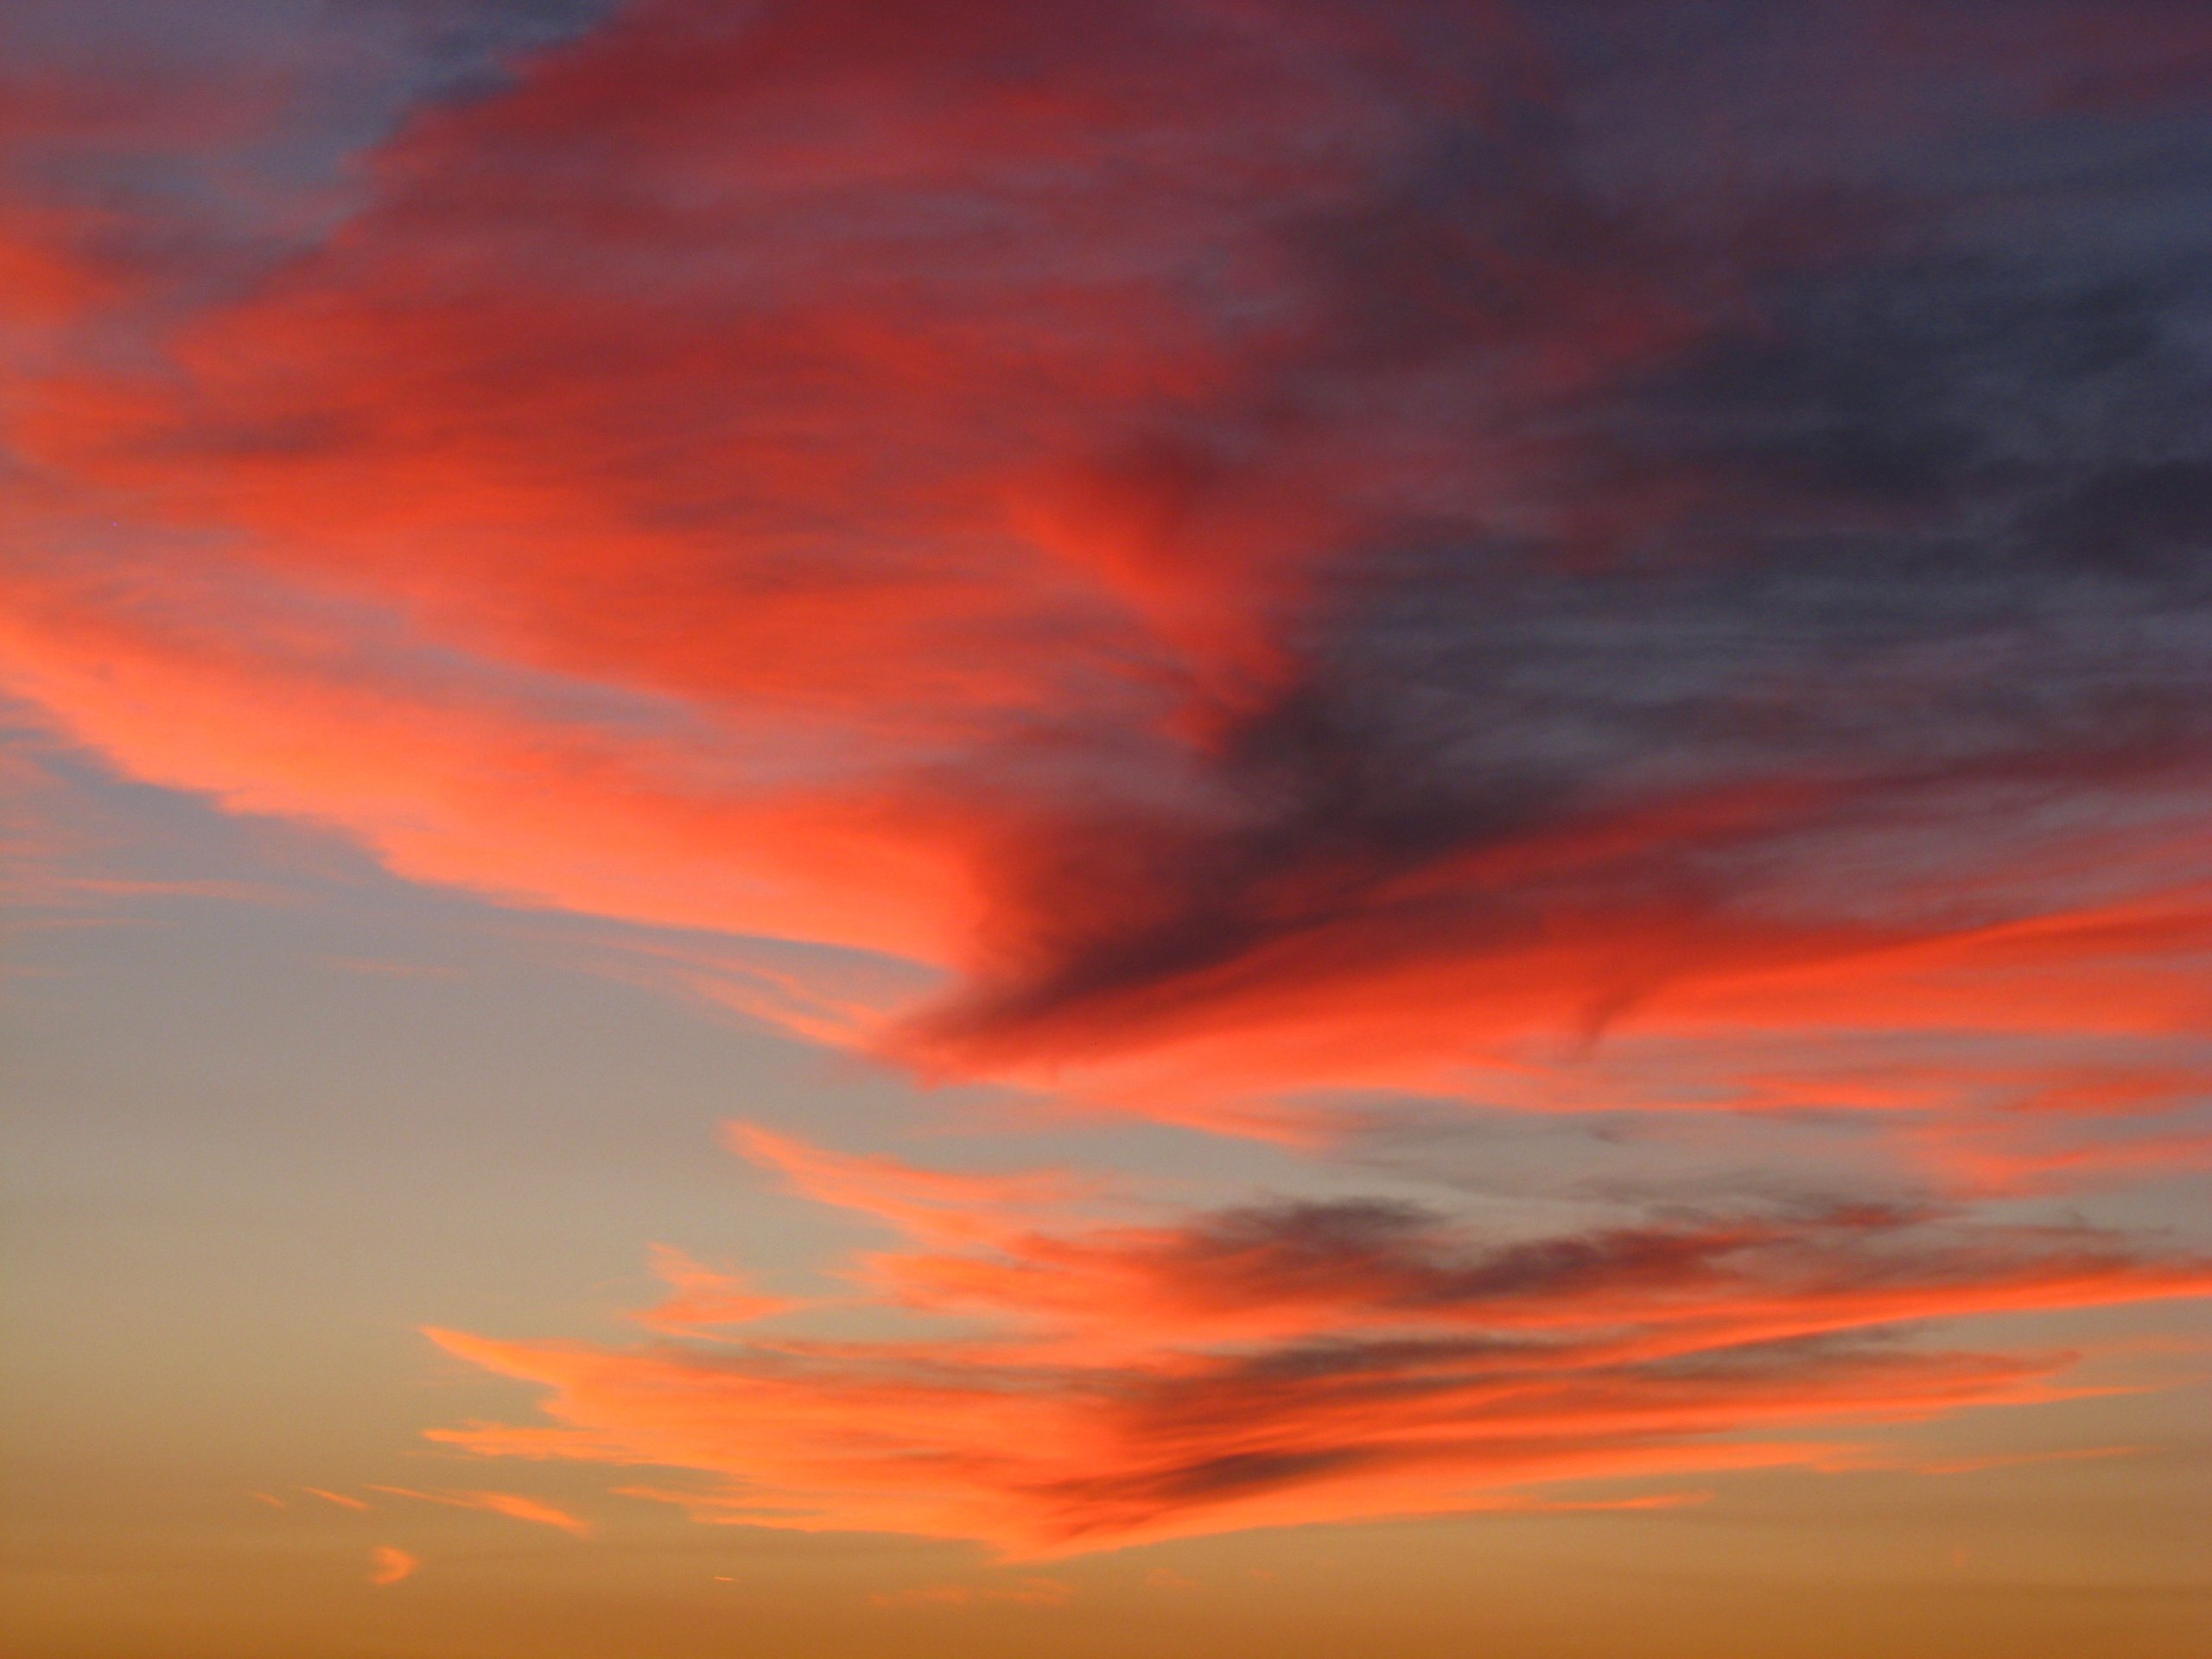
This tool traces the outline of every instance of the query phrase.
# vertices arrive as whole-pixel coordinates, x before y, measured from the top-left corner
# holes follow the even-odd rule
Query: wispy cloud
[[[1128,1226],[1013,1217],[994,1202],[1029,1197],[1049,1176],[969,1178],[872,1160],[872,1185],[803,1189],[897,1227],[907,1247],[861,1257],[851,1270],[877,1306],[942,1322],[911,1338],[758,1338],[711,1350],[507,1341],[435,1331],[448,1352],[545,1389],[553,1426],[439,1430],[433,1438],[480,1454],[668,1466],[716,1478],[705,1488],[626,1490],[683,1503],[700,1519],[788,1528],[885,1530],[979,1540],[1010,1556],[1039,1556],[1239,1527],[1500,1507],[1583,1507],[1585,1500],[1524,1490],[1567,1481],[1836,1462],[1866,1426],[1938,1419],[1970,1407],[2066,1399],[2071,1354],[1942,1349],[1905,1334],[1941,1321],[2212,1294],[2212,1262],[2159,1258],[2090,1228],[2027,1228],[1862,1205],[1785,1217],[1725,1214],[1506,1240],[1446,1215],[1379,1201],[1273,1203]],[[982,1206],[971,1224],[949,1235],[936,1214],[883,1203],[883,1187],[940,1193],[973,1188]],[[765,1144],[798,1183],[838,1159],[777,1138]],[[1630,1498],[1628,1508],[1680,1503],[1669,1495]]]
[[[671,1246],[658,1243],[651,1248],[650,1261],[653,1274],[668,1287],[670,1294],[662,1302],[633,1316],[639,1323],[671,1336],[701,1336],[722,1327],[749,1324],[800,1306],[792,1300],[759,1294],[740,1275],[708,1268]]]
[[[370,1490],[391,1495],[461,1508],[476,1510],[533,1523],[556,1528],[580,1537],[590,1536],[593,1529],[588,1522],[545,1501],[512,1493],[479,1491],[433,1492],[397,1486],[376,1485]]]

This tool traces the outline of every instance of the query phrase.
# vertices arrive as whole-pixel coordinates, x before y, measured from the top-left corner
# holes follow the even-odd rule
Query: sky
[[[436,1659],[1282,1655],[2190,1659],[2212,1625],[2212,18],[2189,0],[215,0],[0,5],[0,1019],[6,1041],[6,1646],[22,1659]]]

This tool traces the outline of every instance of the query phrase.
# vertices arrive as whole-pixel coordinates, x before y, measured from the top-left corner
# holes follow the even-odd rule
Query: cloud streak
[[[674,1342],[633,1348],[430,1333],[451,1354],[542,1389],[553,1427],[471,1426],[432,1436],[476,1454],[669,1468],[709,1478],[707,1485],[624,1489],[680,1503],[702,1521],[806,1529],[865,1529],[979,1541],[1011,1558],[1042,1557],[1236,1528],[1497,1508],[1681,1502],[1679,1496],[1587,1500],[1524,1490],[1564,1481],[1639,1479],[1744,1468],[1847,1465],[1852,1434],[1985,1406],[2067,1399],[2072,1353],[1983,1352],[1936,1346],[1917,1333],[1942,1321],[2212,1294],[2212,1261],[2163,1258],[2096,1229],[2009,1227],[1950,1213],[1840,1206],[1785,1215],[1717,1214],[1503,1239],[1448,1215],[1385,1201],[1274,1202],[1130,1225],[1035,1217],[1024,1183],[992,1177],[957,1233],[881,1190],[952,1191],[972,1179],[868,1160],[874,1185],[824,1184],[811,1173],[842,1160],[775,1140],[771,1154],[812,1196],[893,1225],[905,1243],[853,1264],[866,1306],[925,1322],[922,1333],[895,1338],[753,1338],[708,1349]]]
[[[377,1485],[371,1489],[385,1494],[454,1507],[475,1510],[561,1529],[578,1537],[589,1537],[593,1529],[588,1522],[547,1502],[517,1494],[496,1491],[451,1491],[432,1492],[396,1486]]]

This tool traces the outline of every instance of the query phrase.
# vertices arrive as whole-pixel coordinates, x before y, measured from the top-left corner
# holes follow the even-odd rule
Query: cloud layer
[[[2203,1268],[2174,1251],[1988,1206],[2202,1165],[2212,1023],[2212,183],[2202,8],[2164,0],[1741,5],[1340,0],[834,0],[285,9],[237,0],[154,30],[121,67],[65,19],[25,32],[1,114],[0,681],[43,721],[134,776],[342,832],[404,876],[639,925],[626,969],[938,1080],[999,1081],[1074,1106],[1314,1141],[1389,1096],[1509,1109],[1841,1116],[1882,1126],[1892,1192],[1773,1214],[1713,1198],[1596,1230],[1520,1239],[1389,1204],[1253,1206],[1124,1226],[1081,1220],[1082,1184],[933,1174],[753,1134],[743,1149],[907,1236],[862,1269],[877,1303],[976,1322],[982,1334],[689,1346],[702,1332],[798,1310],[671,1249],[638,1350],[443,1338],[456,1352],[547,1388],[563,1428],[470,1431],[467,1446],[702,1471],[712,1517],[950,1534],[1032,1554],[1236,1525],[1460,1507],[1548,1480],[1821,1459],[1836,1426],[2051,1395],[2060,1360],[1937,1351],[1891,1334],[1932,1319],[2200,1293]]]
[[[428,105],[370,158],[351,213],[208,302],[150,321],[105,294],[189,287],[206,249],[120,257],[80,225],[62,329],[10,424],[23,491],[9,609],[14,685],[143,774],[350,829],[405,873],[631,918],[888,951],[957,976],[934,1007],[863,1012],[849,1035],[936,1071],[1037,1078],[1090,1065],[1121,1101],[1325,1083],[1445,1087],[1459,1062],[1635,1020],[1840,1026],[2081,1023],[2168,1032],[2202,1023],[2204,759],[2212,626],[2201,264],[2212,178],[2190,157],[2200,117],[2158,67],[2200,46],[2182,9],[2043,7],[2018,38],[1974,5],[1667,23],[1661,9],[931,4],[636,7],[524,65],[512,87]],[[223,122],[156,100],[131,129],[104,105],[23,145],[32,233],[79,213],[61,161],[150,143],[217,145]],[[160,360],[132,373],[96,360],[128,322]],[[1813,60],[1832,65],[1833,99],[1780,107]]]
[[[1555,1482],[1639,1480],[1786,1465],[1840,1469],[1878,1459],[1853,1436],[1977,1407],[2064,1399],[2075,1353],[1978,1351],[1931,1344],[1917,1328],[1974,1314],[2035,1313],[2212,1293],[2212,1260],[2160,1258],[2088,1227],[2031,1228],[1867,1205],[1708,1213],[1564,1233],[1500,1238],[1452,1216],[1393,1201],[1276,1202],[1117,1224],[1071,1214],[1052,1177],[955,1177],[745,1131],[737,1142],[809,1196],[886,1222],[902,1242],[852,1264],[861,1308],[923,1321],[917,1334],[830,1339],[746,1333],[760,1310],[732,1304],[721,1338],[624,1348],[431,1333],[452,1354],[541,1388],[556,1427],[474,1426],[433,1437],[480,1454],[683,1470],[709,1484],[625,1489],[680,1503],[707,1522],[977,1539],[1011,1556],[1047,1555],[1236,1528],[1503,1507],[1681,1502],[1679,1492],[1595,1498],[1541,1491]]]

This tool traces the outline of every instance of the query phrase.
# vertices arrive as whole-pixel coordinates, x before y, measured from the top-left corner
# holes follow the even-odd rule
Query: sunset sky
[[[0,0],[0,769],[6,1130],[4,1649],[14,1659],[2201,1659],[2212,1627],[2212,9],[2170,0]]]

